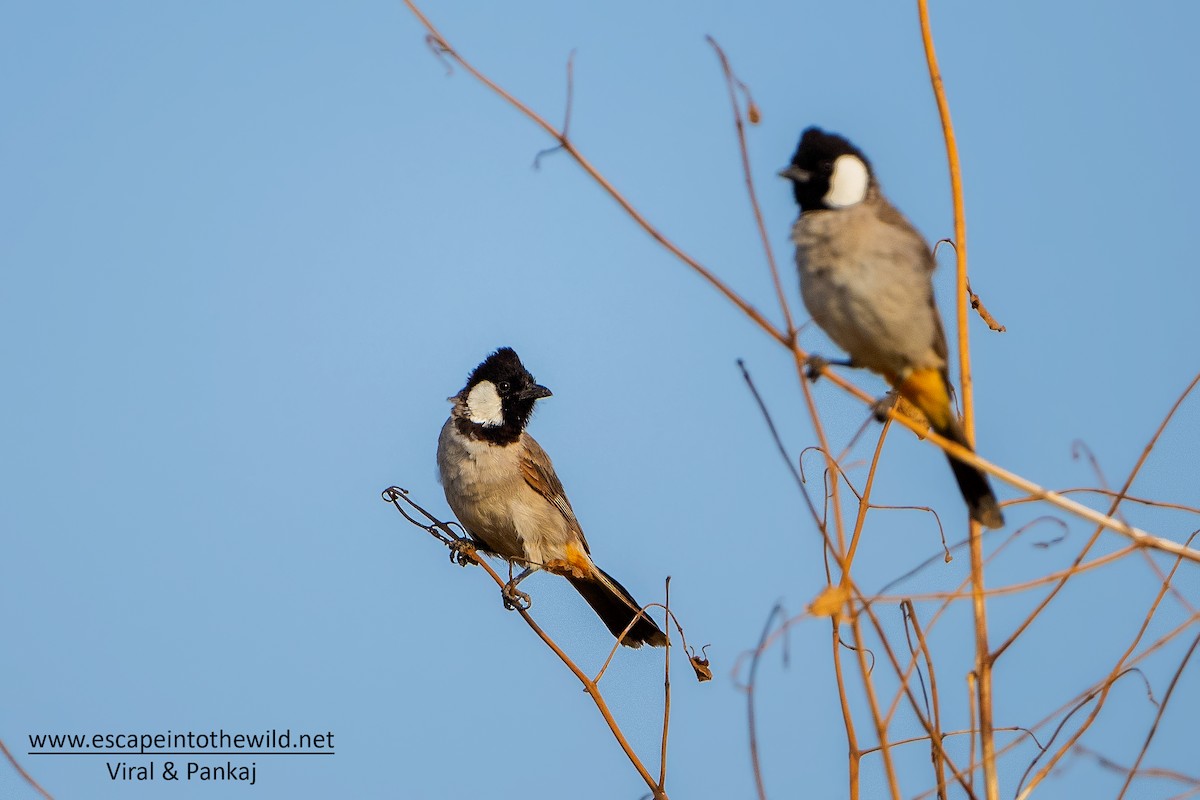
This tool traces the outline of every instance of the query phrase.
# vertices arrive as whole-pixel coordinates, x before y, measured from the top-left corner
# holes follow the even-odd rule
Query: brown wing
[[[549,456],[539,444],[529,434],[523,434],[520,467],[523,476],[527,484],[558,509],[578,535],[586,552],[590,553],[590,549],[561,483],[556,474]]]
[[[947,341],[941,316],[933,295],[931,286],[928,302],[931,310],[936,322],[936,329],[935,340],[933,344],[933,348],[935,352],[943,361],[943,363],[948,365],[948,348]],[[947,367],[943,367],[943,371],[946,371]]]

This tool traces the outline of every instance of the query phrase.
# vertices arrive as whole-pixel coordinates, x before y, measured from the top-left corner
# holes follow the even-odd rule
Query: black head
[[[472,371],[464,388],[456,397],[465,405],[465,413],[458,417],[459,429],[465,434],[503,444],[516,441],[528,422],[535,403],[539,399],[551,396],[550,390],[538,384],[511,348],[503,347],[491,354]]]
[[[816,127],[811,127],[804,131],[790,165],[778,174],[791,180],[794,196],[802,211],[845,207],[861,201],[873,179],[869,161],[861,151],[846,139],[836,134],[827,133]]]

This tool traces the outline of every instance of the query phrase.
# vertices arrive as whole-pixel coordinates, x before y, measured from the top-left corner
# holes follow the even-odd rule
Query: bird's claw
[[[501,593],[504,606],[506,610],[528,610],[532,604],[530,596],[527,594],[518,590],[514,584],[510,582],[504,586]]]
[[[811,354],[804,360],[804,373],[807,379],[814,382],[819,378],[826,367],[830,364],[829,360],[819,355]]]
[[[476,547],[473,542],[468,539],[464,538],[454,540],[448,544],[450,551],[450,561],[464,567],[475,562]]]
[[[872,414],[877,422],[882,423],[887,421],[889,411],[898,404],[899,395],[893,392],[889,392],[874,402],[871,407]]]

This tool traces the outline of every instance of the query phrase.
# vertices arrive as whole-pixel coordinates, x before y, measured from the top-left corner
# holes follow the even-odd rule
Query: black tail
[[[567,577],[570,582],[597,614],[614,636],[619,637],[642,608],[627,590],[616,581],[597,567],[597,575],[585,578]],[[642,614],[621,641],[623,645],[633,648],[638,648],[645,644],[655,647],[666,646],[667,637],[648,614]]]
[[[995,496],[985,473],[970,465],[956,459],[948,455],[949,462],[963,497],[968,507],[971,518],[988,528],[1000,528],[1004,526],[1004,519]],[[959,424],[955,420],[950,429],[938,431],[942,435],[961,445],[971,449]]]

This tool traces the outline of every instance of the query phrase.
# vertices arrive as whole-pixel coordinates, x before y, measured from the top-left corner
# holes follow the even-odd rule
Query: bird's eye
[[[498,387],[501,392],[507,392],[510,388],[510,384],[506,380],[499,383]]]
[[[831,174],[833,171],[834,165],[834,161],[823,161],[821,164],[821,168],[824,173]]]

